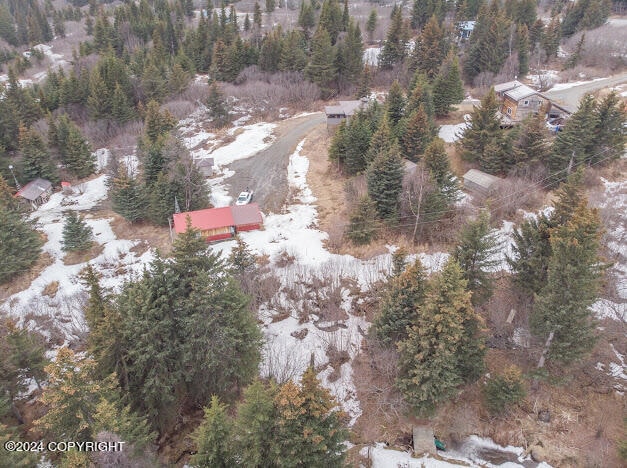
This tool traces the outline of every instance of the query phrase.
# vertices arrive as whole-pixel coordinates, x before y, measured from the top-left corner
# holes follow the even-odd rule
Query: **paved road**
[[[621,74],[577,86],[562,90],[555,91],[549,90],[544,93],[548,97],[563,105],[573,111],[577,109],[579,102],[584,95],[604,88],[618,85],[623,83],[627,83],[627,72]]]
[[[278,134],[275,142],[269,147],[248,158],[236,161],[229,165],[229,169],[235,171],[235,175],[225,181],[229,184],[229,194],[235,199],[247,186],[254,191],[254,202],[258,202],[262,212],[280,212],[288,194],[287,171],[289,157],[294,151],[297,145],[312,129],[325,121],[324,113],[316,113],[289,121],[285,121],[286,125]]]

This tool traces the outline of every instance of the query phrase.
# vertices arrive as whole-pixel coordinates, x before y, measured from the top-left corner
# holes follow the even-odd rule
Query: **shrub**
[[[484,403],[489,412],[494,415],[499,415],[504,413],[507,407],[522,400],[526,394],[524,388],[522,374],[519,368],[515,366],[511,366],[505,370],[502,374],[490,379],[486,384],[483,390]]]

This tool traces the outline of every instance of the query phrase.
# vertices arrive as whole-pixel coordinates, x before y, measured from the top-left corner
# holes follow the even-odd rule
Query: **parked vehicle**
[[[237,205],[244,205],[248,204],[252,201],[253,197],[253,191],[252,191],[247,188],[246,191],[241,192],[237,199],[235,203]]]

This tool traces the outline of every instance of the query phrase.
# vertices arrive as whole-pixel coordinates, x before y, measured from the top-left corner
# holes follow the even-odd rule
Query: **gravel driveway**
[[[229,165],[229,169],[235,171],[235,175],[227,180],[229,193],[234,199],[247,187],[254,191],[254,202],[258,203],[262,211],[266,213],[270,212],[279,213],[286,199],[288,190],[287,175],[287,168],[289,161],[289,157],[294,151],[298,143],[315,127],[325,122],[326,118],[323,113],[317,113],[286,121],[284,121],[286,125],[279,129],[275,142],[269,147],[248,158],[236,161]]]
[[[570,110],[574,111],[578,108],[579,102],[584,95],[608,87],[615,86],[627,82],[627,73],[623,73],[618,75],[595,81],[583,84],[562,90],[555,91],[549,90],[543,93],[557,103],[565,106]]]

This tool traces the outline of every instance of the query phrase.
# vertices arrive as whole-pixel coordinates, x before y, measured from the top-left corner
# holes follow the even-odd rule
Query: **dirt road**
[[[229,194],[235,199],[239,193],[248,187],[254,191],[254,202],[258,203],[261,209],[265,213],[271,212],[278,213],[286,200],[288,190],[287,177],[287,168],[290,156],[299,142],[315,127],[325,121],[325,116],[322,112],[284,121],[280,124],[277,130],[276,141],[269,147],[248,158],[236,161],[229,165],[229,169],[235,171],[235,175],[225,181],[229,184]]]
[[[627,72],[621,74],[583,84],[566,89],[554,91],[549,90],[544,93],[546,96],[554,100],[559,104],[563,105],[572,111],[576,110],[581,99],[584,95],[604,88],[618,85],[627,82]]]

